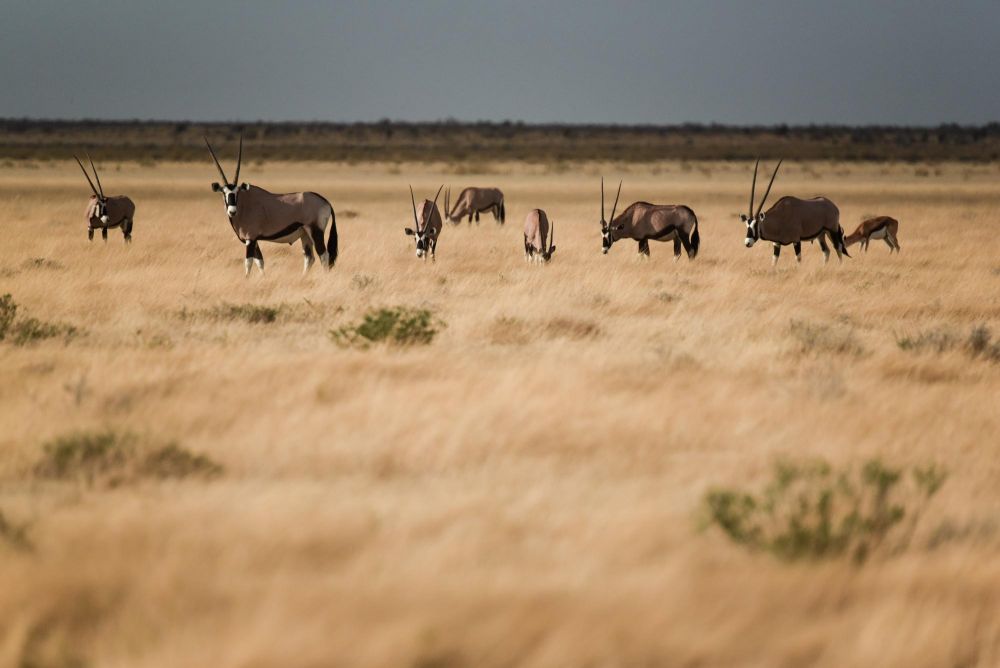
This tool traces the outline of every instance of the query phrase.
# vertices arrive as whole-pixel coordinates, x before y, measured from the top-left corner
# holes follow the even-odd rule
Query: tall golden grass
[[[637,260],[634,242],[600,255],[598,182],[608,166],[493,164],[490,175],[449,175],[449,165],[247,164],[244,178],[271,191],[316,190],[335,204],[342,255],[334,270],[301,276],[300,248],[264,244],[266,275],[243,278],[243,249],[230,230],[205,165],[105,166],[105,190],[130,194],[137,203],[134,244],[87,242],[83,215],[88,189],[74,163],[0,169],[0,294],[11,293],[24,315],[75,326],[78,334],[20,345],[0,342],[0,513],[27,532],[30,549],[0,542],[0,664],[124,666],[794,665],[993,666],[1000,663],[1000,365],[961,351],[903,351],[896,340],[931,330],[966,334],[981,324],[1000,334],[1000,182],[996,166],[942,165],[936,175],[890,165],[787,164],[771,196],[825,194],[839,204],[845,230],[872,213],[899,219],[900,256],[876,240],[866,254],[824,266],[819,248],[806,243],[800,267],[788,248],[772,270],[769,247],[742,246],[750,172],[744,163],[658,163],[628,168],[621,200],[688,203],[699,215],[703,245],[697,260],[673,262],[670,244],[652,244],[651,260]],[[846,559],[789,563],[742,549],[700,522],[701,498],[714,486],[760,486],[781,458],[815,458],[850,467],[873,456],[898,465],[941,464],[950,474],[907,549],[858,564]],[[132,478],[100,485],[38,476],[45,443],[68,434],[106,430],[205,454],[225,469],[215,478]],[[445,227],[434,263],[418,261],[402,229],[410,220],[407,183],[425,197],[443,183],[497,185],[506,192],[508,224]],[[431,309],[446,325],[428,346],[341,348],[327,334],[374,308],[398,305]],[[535,206],[555,220],[558,251],[548,267],[523,263],[520,223]],[[278,307],[275,321],[252,323],[225,315],[234,303]],[[803,331],[850,339],[845,348],[802,337]]]

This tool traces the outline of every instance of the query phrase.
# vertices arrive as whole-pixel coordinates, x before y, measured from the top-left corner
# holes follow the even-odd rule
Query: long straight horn
[[[767,198],[777,173],[784,159],[778,161],[779,162],[775,169],[768,186],[764,196],[757,211],[757,216],[759,216],[764,207]]]
[[[748,216],[752,217],[755,201],[755,187],[759,164],[759,157],[755,165],[755,169],[752,184],[749,207],[748,212]]]
[[[604,189],[604,180],[602,176],[601,181],[601,218],[602,222],[606,220],[605,217],[605,212]]]
[[[103,187],[100,181],[98,173],[92,159],[87,151],[87,156],[92,168],[94,175],[96,181],[100,192],[101,197],[104,197]]]
[[[224,184],[229,184],[229,182],[218,159],[206,137],[204,139],[207,147],[210,152],[214,162],[219,172]]]
[[[619,187],[613,207],[610,220],[609,219],[609,224],[613,223],[616,209],[619,198],[622,185],[622,181],[620,181]]]
[[[243,136],[242,132],[241,132],[236,170],[234,184],[239,188],[239,178],[242,158]]]
[[[413,210],[413,213],[415,224],[419,229],[419,224],[415,204],[415,199],[412,187],[412,185],[410,185],[411,198],[411,202]]]
[[[550,234],[549,249],[550,253],[554,245],[554,221],[550,221]]]
[[[436,208],[436,203],[439,195],[444,187],[443,183],[439,188],[435,196],[434,201],[434,205]]]
[[[75,158],[84,174],[95,196],[99,194],[92,181],[89,174],[78,157],[74,155],[73,157]]]

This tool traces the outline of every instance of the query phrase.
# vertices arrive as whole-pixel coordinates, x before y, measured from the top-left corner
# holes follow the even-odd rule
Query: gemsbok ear
[[[414,231],[411,227],[408,227],[404,228],[404,233],[409,236],[410,236],[414,235]]]
[[[217,182],[213,182],[211,187],[212,187],[213,192],[218,192],[222,189],[221,188],[220,184]]]
[[[744,214],[740,214],[740,218],[743,223],[745,223],[748,221],[748,217]]]
[[[240,185],[240,189],[246,191],[250,190],[250,186],[249,184],[244,182]]]
[[[760,212],[758,215],[758,222],[762,222],[763,221],[765,217],[765,213],[764,212]]]

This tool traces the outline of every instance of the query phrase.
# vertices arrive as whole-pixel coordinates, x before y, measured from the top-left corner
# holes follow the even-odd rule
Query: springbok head
[[[223,194],[225,207],[229,217],[232,218],[237,214],[238,196],[239,192],[249,190],[250,186],[246,183],[239,184],[239,178],[241,165],[243,138],[241,133],[235,178],[231,183],[227,178],[221,165],[206,136],[205,142],[222,179],[222,183],[216,182],[212,182],[212,190]]]
[[[763,209],[777,173],[783,161],[784,160],[780,160],[773,173],[770,182],[755,215],[753,211],[755,195],[755,187],[759,164],[759,158],[756,162],[750,197],[748,214],[741,214],[740,218],[746,224],[747,230],[745,241],[745,246],[748,248],[752,247],[760,237],[759,223],[763,221],[765,216]]]
[[[622,180],[620,183],[609,221],[605,219],[604,180],[602,176],[601,183],[601,215],[602,249],[603,254],[607,254],[615,240],[614,232],[620,231],[624,228],[624,224],[613,225],[615,213],[622,185]]]
[[[431,244],[433,243],[439,231],[435,226],[431,224],[431,218],[443,186],[439,187],[434,199],[434,206],[432,206],[425,219],[421,222],[418,218],[412,186],[410,186],[411,199],[411,203],[413,211],[414,223],[414,228],[408,227],[404,228],[404,233],[409,236],[413,236],[415,241],[416,249],[416,257],[421,258],[430,251]]]
[[[107,225],[109,221],[107,210],[107,199],[103,192],[103,189],[96,169],[88,151],[87,156],[94,174],[94,178],[98,183],[96,188],[87,171],[77,156],[73,155],[85,176],[97,200],[97,208],[96,215],[103,225]]]

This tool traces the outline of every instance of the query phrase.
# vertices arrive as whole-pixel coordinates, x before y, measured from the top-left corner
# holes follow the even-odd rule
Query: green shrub
[[[995,362],[1000,360],[1000,341],[993,341],[990,329],[984,325],[978,325],[973,328],[963,343],[957,335],[945,330],[927,330],[914,335],[901,336],[897,335],[896,340],[897,346],[902,350],[912,352],[928,352],[941,353],[960,348],[971,358]]]
[[[430,310],[399,306],[392,308],[380,308],[369,311],[358,324],[348,325],[329,332],[330,336],[338,345],[347,346],[367,347],[374,343],[384,342],[401,346],[430,344],[444,323],[436,319]]]
[[[267,324],[275,322],[282,309],[282,306],[270,306],[251,304],[232,304],[226,303],[213,308],[210,314],[213,318],[224,320],[239,320],[254,324]]]
[[[21,346],[45,339],[64,336],[67,341],[78,333],[77,329],[70,325],[59,323],[51,323],[32,318],[16,319],[18,307],[9,293],[0,297],[0,342],[8,338],[13,344]]]
[[[900,350],[918,352],[930,351],[940,353],[950,350],[956,346],[958,342],[957,338],[950,332],[945,330],[926,330],[915,335],[897,336],[895,341]]]
[[[13,300],[11,294],[7,293],[0,297],[0,341],[4,340],[15,319],[18,306]]]
[[[860,469],[835,472],[823,461],[800,464],[780,462],[775,465],[773,479],[760,494],[730,489],[713,489],[706,494],[704,502],[709,524],[715,524],[733,541],[752,549],[767,551],[784,560],[832,557],[848,554],[860,562],[891,538],[893,549],[901,549],[906,546],[925,505],[940,489],[947,475],[935,465],[913,468],[908,479],[902,469],[888,467],[876,458],[865,463]],[[908,519],[908,531],[899,532],[893,530]]]
[[[205,456],[192,453],[172,443],[159,447],[152,447],[133,434],[105,430],[98,432],[77,432],[58,437],[44,444],[42,457],[34,468],[35,475],[42,478],[62,480],[78,480],[89,485],[102,484],[116,486],[130,480],[142,477],[151,477],[161,479],[194,476],[211,477],[222,473],[222,467]]]

